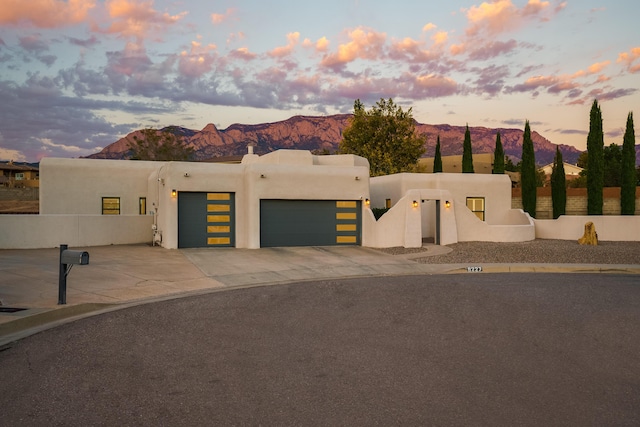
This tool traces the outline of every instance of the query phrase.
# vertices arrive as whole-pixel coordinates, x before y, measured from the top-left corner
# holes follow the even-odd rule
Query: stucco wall
[[[529,216],[520,210],[511,209],[511,182],[507,175],[479,175],[438,173],[440,174],[400,174],[371,178],[371,207],[383,207],[386,199],[391,199],[394,204],[411,194],[410,204],[414,199],[420,203],[422,237],[432,237],[435,233],[435,219],[429,218],[430,204],[433,200],[441,200],[441,220],[448,218],[446,214],[455,214],[454,221],[441,223],[441,244],[448,244],[460,241],[526,241],[535,239],[534,225]],[[467,197],[483,197],[485,201],[485,222],[478,219],[466,206]],[[456,232],[455,238],[447,234],[450,229]],[[452,205],[447,209],[445,205],[447,200]],[[407,223],[405,227],[416,227]]]
[[[536,238],[543,239],[576,240],[583,236],[584,230],[584,225],[588,222],[593,222],[599,239],[605,241],[640,241],[640,216],[561,216],[555,220],[534,220],[536,233]]]
[[[369,197],[369,177],[368,162],[361,157],[349,155],[331,156],[313,156],[308,151],[280,150],[263,156],[246,155],[240,165],[211,164],[178,162],[172,162],[166,165],[159,174],[159,179],[152,176],[148,179],[150,188],[157,188],[158,199],[156,203],[159,207],[156,217],[158,227],[162,234],[162,246],[168,248],[178,248],[177,216],[177,197],[171,197],[171,191],[224,192],[235,192],[236,222],[236,248],[260,248],[260,199],[312,200],[364,200]]]
[[[154,171],[163,167],[164,162],[129,161],[117,160],[44,158],[42,158],[40,165],[40,215],[53,214],[98,215],[102,213],[102,197],[120,197],[121,215],[136,215],[139,211],[139,198],[148,196],[148,177]]]
[[[52,248],[57,247],[61,244],[67,244],[72,247],[81,247],[124,244],[152,243],[152,217],[137,215],[126,216],[86,215],[0,215],[0,249],[19,249]]]

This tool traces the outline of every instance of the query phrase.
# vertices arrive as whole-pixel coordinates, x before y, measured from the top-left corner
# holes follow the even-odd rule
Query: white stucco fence
[[[606,241],[640,241],[640,216],[610,216],[561,216],[555,220],[534,220],[535,226],[535,238],[542,239],[577,240],[584,235],[584,227],[587,222],[593,222],[599,240]]]
[[[121,215],[117,216],[99,215],[0,215],[0,249],[23,249],[52,248],[57,247],[61,244],[67,244],[72,247],[82,247],[127,244],[151,243],[153,217],[149,215]]]

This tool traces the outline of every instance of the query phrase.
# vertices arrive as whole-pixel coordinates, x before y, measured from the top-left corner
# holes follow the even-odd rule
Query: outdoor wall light
[[[370,199],[366,198],[368,199],[365,199],[365,205],[368,206],[370,205]]]
[[[172,189],[171,193],[171,197],[175,198],[177,195],[177,191],[176,189]]]
[[[261,173],[260,178],[264,178],[263,179],[267,177],[263,174],[262,175]]]
[[[448,208],[452,205],[451,204],[448,200],[444,202],[446,203],[445,204],[446,208]]]
[[[413,200],[412,204],[414,208],[417,208],[418,206],[418,201],[414,200]]]
[[[361,177],[357,176],[355,178],[356,181],[360,180],[360,178]]]

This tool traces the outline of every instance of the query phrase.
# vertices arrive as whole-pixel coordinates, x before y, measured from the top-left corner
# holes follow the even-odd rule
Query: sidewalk
[[[353,246],[339,247],[307,247],[265,248],[256,250],[228,248],[171,250],[143,245],[88,247],[90,265],[73,267],[67,278],[67,305],[58,305],[58,273],[59,249],[15,250],[0,250],[0,308],[18,308],[23,310],[10,313],[0,312],[0,345],[71,318],[143,302],[226,289],[313,280],[319,280],[369,276],[467,273],[467,264],[423,264],[415,262],[412,258],[444,254],[452,249],[428,244],[425,251],[418,254],[390,255],[373,249]],[[614,272],[640,274],[640,266],[519,264],[482,264],[482,272]]]

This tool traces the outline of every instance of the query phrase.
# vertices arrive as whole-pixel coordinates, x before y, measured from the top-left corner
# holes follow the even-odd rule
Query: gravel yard
[[[413,254],[412,259],[418,262],[430,264],[485,263],[532,263],[609,264],[636,265],[640,264],[640,242],[622,242],[600,241],[598,246],[580,245],[575,241],[538,239],[533,241],[513,243],[479,242],[464,242],[448,245],[452,251],[446,254],[420,257],[420,252],[428,253],[428,247],[412,249],[398,248],[379,249],[383,252],[398,255]]]

